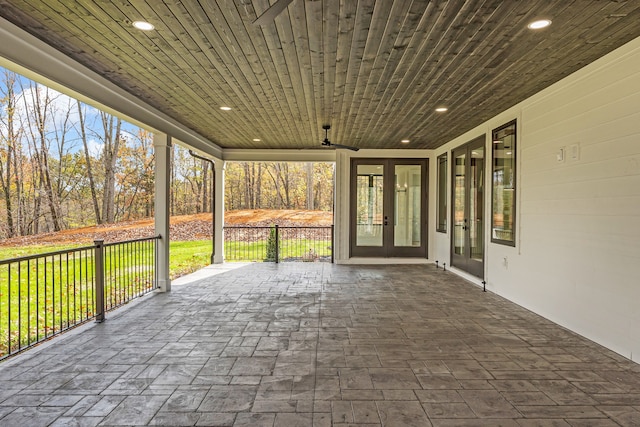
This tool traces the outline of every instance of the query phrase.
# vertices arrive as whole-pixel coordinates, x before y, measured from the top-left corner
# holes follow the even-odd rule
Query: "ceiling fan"
[[[267,24],[275,19],[293,0],[278,0],[272,5],[253,22],[253,25],[262,26]]]
[[[325,130],[325,139],[322,141],[322,145],[325,146],[337,148],[341,148],[350,150],[355,151],[359,151],[359,148],[351,146],[348,146],[340,144],[335,144],[330,142],[328,138],[328,130],[332,127],[329,125],[323,125],[323,129]]]

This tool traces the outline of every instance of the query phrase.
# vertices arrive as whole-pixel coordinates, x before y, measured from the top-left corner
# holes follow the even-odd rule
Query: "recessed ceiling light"
[[[552,21],[548,19],[541,19],[532,22],[527,25],[528,28],[533,30],[542,29],[547,27],[551,25]]]
[[[403,139],[402,141],[401,139],[401,143],[406,144],[410,142],[411,141],[407,139]]]
[[[144,21],[134,21],[132,24],[134,28],[144,31],[150,31],[155,29],[154,25],[148,22]]]
[[[253,141],[255,142],[259,142],[262,140],[258,138],[254,138]]]
[[[440,113],[447,112],[448,110],[448,108],[446,107],[439,107],[435,109],[435,111]]]
[[[232,109],[231,107],[225,106],[221,106],[220,109],[226,111],[228,111]]]

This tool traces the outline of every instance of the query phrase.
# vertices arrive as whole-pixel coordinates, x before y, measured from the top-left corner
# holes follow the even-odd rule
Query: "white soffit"
[[[218,158],[222,158],[222,151],[220,147],[184,126],[165,114],[143,102],[96,73],[74,61],[40,40],[0,17],[0,65],[31,79],[116,116],[143,128],[164,133],[199,151]]]

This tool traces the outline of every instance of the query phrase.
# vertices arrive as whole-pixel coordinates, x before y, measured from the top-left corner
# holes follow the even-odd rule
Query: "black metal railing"
[[[0,360],[26,349],[64,331],[93,319],[103,321],[105,312],[122,305],[134,298],[150,292],[157,287],[156,269],[157,249],[156,241],[160,236],[105,244],[101,241],[94,241],[95,245],[4,260],[0,260]]]
[[[293,261],[310,262],[333,262],[334,232],[333,226],[307,227],[284,227],[275,225],[268,227],[236,226],[224,226],[224,253],[226,262],[242,261],[247,262],[289,262]]]

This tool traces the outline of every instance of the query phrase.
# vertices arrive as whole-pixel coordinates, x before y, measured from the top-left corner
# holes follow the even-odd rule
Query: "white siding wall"
[[[636,39],[604,58],[599,60],[436,151],[436,156],[477,136],[513,119],[518,118],[519,169],[518,198],[518,240],[515,248],[488,243],[486,269],[487,288],[627,357],[640,362],[640,39]],[[437,256],[448,256],[449,236],[440,234],[435,241]],[[570,157],[570,147],[577,144],[580,151],[577,160]],[[565,159],[560,163],[556,157],[560,149],[565,149]],[[487,164],[487,189],[490,184],[490,160]],[[486,206],[486,218],[490,218],[490,206]]]
[[[492,130],[516,118],[518,125],[517,245],[513,248],[486,242],[485,277],[488,289],[613,350],[636,361],[640,361],[640,42],[639,38],[450,142],[437,150],[420,152],[360,151],[355,155],[366,157],[429,157],[429,260],[450,263],[450,226],[447,234],[435,232],[436,157],[481,135],[486,135],[486,149],[490,154]],[[354,154],[345,152],[337,155],[336,228],[337,239],[336,262],[364,262],[348,258],[349,161]],[[575,144],[579,146],[579,158],[570,159],[569,147]],[[490,191],[486,196],[485,218],[491,218]],[[486,188],[490,190],[491,158],[487,160]],[[555,157],[561,148],[566,150],[564,162],[558,162]],[[490,237],[490,224],[487,220],[485,235]],[[481,281],[459,272],[477,284]],[[371,260],[380,263],[395,260]]]

